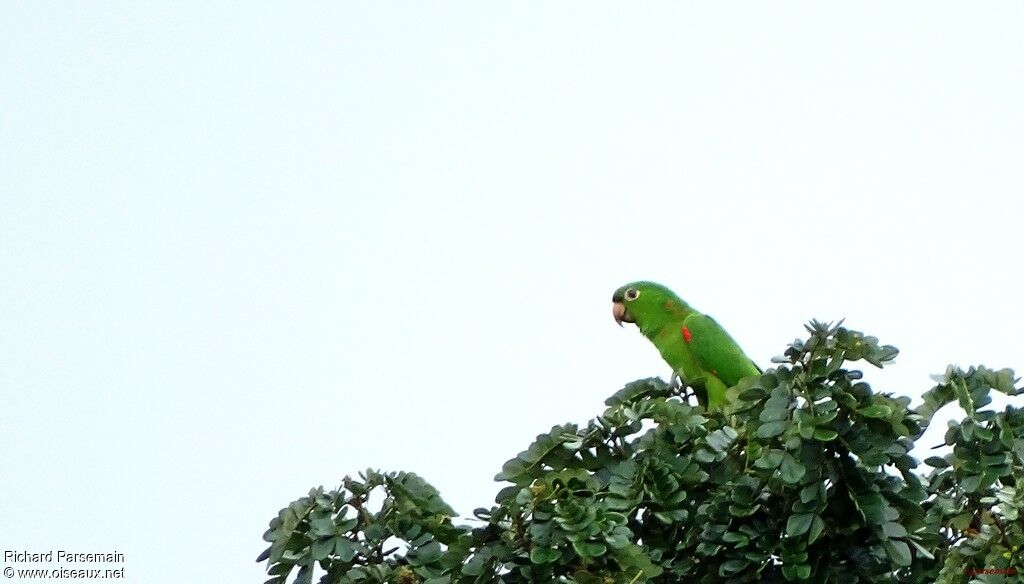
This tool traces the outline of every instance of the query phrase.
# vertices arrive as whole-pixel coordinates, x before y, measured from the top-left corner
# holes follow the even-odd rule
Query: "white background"
[[[669,373],[654,349],[631,327],[620,331],[609,314],[611,292],[630,279],[657,279],[720,321],[759,364],[768,365],[812,318],[846,322],[903,350],[896,366],[867,375],[877,389],[918,397],[949,362],[1024,368],[1021,346],[1021,196],[1024,183],[1024,5],[1017,2],[731,3],[324,3],[302,7],[274,3],[4,2],[0,21],[0,549],[121,551],[130,583],[262,581],[261,534],[278,509],[307,491],[368,467],[422,473],[461,514],[491,503],[499,466],[555,423],[588,420],[627,380]]]

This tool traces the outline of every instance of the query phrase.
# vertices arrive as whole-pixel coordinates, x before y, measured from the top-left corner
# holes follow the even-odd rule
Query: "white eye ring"
[[[630,288],[624,293],[624,297],[627,301],[631,301],[635,300],[639,297],[640,293],[638,290]]]

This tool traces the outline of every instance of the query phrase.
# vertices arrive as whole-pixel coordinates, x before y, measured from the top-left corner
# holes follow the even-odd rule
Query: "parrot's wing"
[[[711,317],[698,313],[693,313],[684,319],[682,333],[691,350],[700,362],[704,369],[714,374],[728,386],[733,386],[744,377],[763,373],[760,369],[743,351],[727,332]]]

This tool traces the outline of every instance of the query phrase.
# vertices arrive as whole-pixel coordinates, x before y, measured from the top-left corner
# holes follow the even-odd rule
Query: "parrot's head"
[[[615,291],[612,298],[613,304],[613,317],[621,327],[623,322],[634,323],[642,330],[646,329],[660,316],[666,314],[667,308],[673,305],[680,306],[686,305],[669,289],[657,283],[646,281],[639,281],[624,285]]]

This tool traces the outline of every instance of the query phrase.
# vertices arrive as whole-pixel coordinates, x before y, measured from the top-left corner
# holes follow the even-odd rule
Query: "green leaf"
[[[760,400],[769,394],[762,388],[756,387],[758,388],[752,388],[740,391],[738,398],[744,401],[753,401]]]
[[[461,569],[462,573],[469,576],[479,576],[483,574],[484,569],[484,565],[490,558],[489,554],[483,553],[475,553],[463,566]]]
[[[596,542],[573,542],[572,545],[577,554],[582,558],[595,558],[601,556],[607,551],[607,547],[604,543]]]
[[[823,533],[825,526],[823,519],[819,516],[815,515],[809,528],[807,540],[808,544],[814,543],[820,536]]]
[[[892,411],[888,406],[882,405],[872,405],[858,410],[861,415],[872,418],[887,418],[892,415]]]
[[[905,567],[911,565],[912,559],[910,548],[906,542],[899,540],[893,540],[889,539],[882,542],[888,555],[897,565]]]
[[[554,426],[549,433],[538,435],[533,443],[526,450],[519,453],[516,458],[510,460],[503,465],[502,471],[495,476],[495,481],[507,481],[522,485],[527,484],[542,473],[541,465],[545,462],[560,457],[566,460],[572,457],[572,452],[561,447],[563,443],[575,441],[577,429],[576,424],[567,424],[562,426]]]
[[[715,462],[716,458],[715,454],[708,450],[702,448],[697,450],[694,454],[694,458],[700,462],[705,463],[710,463]]]
[[[971,493],[978,490],[984,477],[984,474],[973,474],[965,477],[960,481],[961,488],[963,488],[965,492]]]
[[[823,490],[821,483],[813,483],[801,489],[799,496],[802,503],[809,503],[817,499],[821,490]]]
[[[821,441],[832,441],[838,437],[838,432],[832,429],[824,428],[819,427],[815,429],[813,435],[814,439]]]
[[[868,523],[877,524],[883,523],[886,519],[886,510],[887,506],[882,496],[877,493],[869,492],[859,496],[854,499],[856,505],[861,512]]]
[[[775,449],[771,449],[764,452],[754,463],[754,467],[762,469],[769,470],[777,468],[781,463],[785,453],[783,450]]]
[[[796,575],[798,580],[806,580],[810,578],[811,572],[811,566],[807,564],[799,564],[796,569]]]
[[[757,436],[760,438],[770,438],[782,434],[789,425],[789,421],[772,421],[761,424],[757,431]]]
[[[760,414],[759,419],[763,422],[779,421],[788,419],[789,415],[789,407],[792,402],[792,396],[788,390],[780,387],[773,390],[769,399],[765,402],[763,410]]]
[[[414,550],[409,554],[410,562],[414,565],[421,565],[431,563],[437,561],[443,553],[440,544],[436,541],[430,541],[430,542]]]
[[[340,537],[335,538],[335,552],[340,560],[343,562],[350,562],[355,556],[357,552],[357,549],[354,543],[346,538]]]
[[[744,534],[736,532],[727,532],[722,535],[722,541],[727,543],[731,543],[738,544],[737,548],[738,547],[742,547],[746,545],[749,541],[749,537]]]
[[[749,565],[748,561],[741,559],[734,559],[723,562],[718,571],[720,576],[727,577],[734,575],[744,569]]]
[[[530,558],[533,563],[538,564],[546,564],[556,561],[561,556],[561,552],[559,550],[550,548],[535,546],[530,550]]]
[[[726,426],[709,434],[706,439],[707,445],[716,452],[725,452],[732,444],[738,436],[736,430],[730,427]]]
[[[326,558],[335,547],[335,538],[327,538],[325,539],[320,539],[314,542],[311,549],[311,555],[313,559],[318,561]]]
[[[956,529],[962,531],[966,530],[970,524],[973,518],[973,513],[966,512],[957,515],[950,520],[950,525]]]
[[[811,525],[813,520],[817,516],[814,514],[807,513],[805,514],[794,514],[789,517],[786,527],[786,534],[791,537],[802,535],[807,532]]]
[[[787,452],[783,458],[780,468],[781,475],[784,481],[790,484],[795,484],[800,482],[806,472],[806,468],[791,455]]]
[[[335,525],[334,521],[328,518],[321,518],[319,519],[315,519],[310,522],[313,534],[319,536],[323,536],[334,535],[335,531]]]
[[[882,525],[883,531],[888,538],[902,538],[908,535],[906,530],[903,525],[895,522],[888,522]]]

